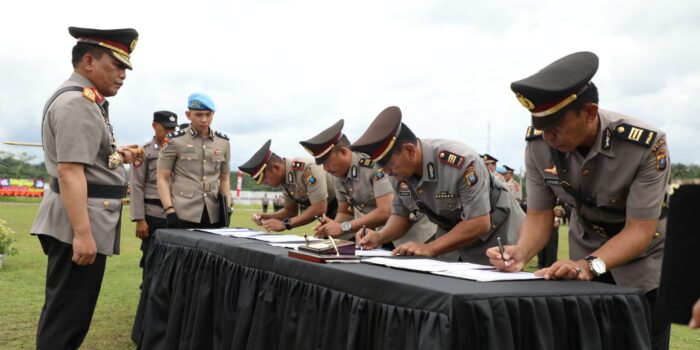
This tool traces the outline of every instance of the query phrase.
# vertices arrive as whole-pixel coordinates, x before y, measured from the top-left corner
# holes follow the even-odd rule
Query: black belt
[[[609,238],[619,233],[623,229],[625,225],[624,221],[620,223],[601,223],[591,222],[579,217],[585,231],[590,234],[596,234],[600,236],[605,238]]]
[[[99,198],[118,199],[122,199],[126,194],[126,186],[113,185],[91,184],[87,183],[87,198]],[[56,178],[52,177],[50,181],[50,190],[56,193],[60,193],[60,189],[58,181]]]
[[[160,199],[157,199],[145,198],[144,201],[145,204],[148,204],[156,206],[163,208],[163,207],[162,203]]]

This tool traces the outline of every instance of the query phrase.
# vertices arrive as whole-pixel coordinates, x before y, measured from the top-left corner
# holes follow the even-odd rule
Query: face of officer
[[[263,178],[262,184],[264,184],[273,187],[277,187],[281,185],[284,179],[285,173],[284,164],[280,163],[270,163],[264,173]]]
[[[400,181],[414,175],[418,159],[417,154],[417,146],[410,143],[402,143],[400,151],[392,154],[390,161],[381,169],[384,173],[395,178]]]
[[[158,144],[162,144],[163,140],[164,140],[166,135],[172,132],[176,129],[174,128],[167,128],[162,125],[163,124],[153,122],[152,125],[154,132],[156,141]]]
[[[189,110],[185,112],[187,117],[191,122],[191,126],[199,132],[209,131],[208,130],[213,120],[214,112],[210,110]]]
[[[599,121],[597,117],[598,105],[591,103],[587,103],[581,110],[570,110],[566,111],[563,120],[556,125],[550,128],[543,130],[543,139],[552,147],[563,152],[571,152],[575,150],[579,147],[583,147],[590,149],[597,135]]]
[[[349,170],[352,159],[352,151],[347,147],[334,147],[334,148],[326,159],[323,164],[323,169],[327,172],[336,177],[342,177],[346,176]]]
[[[94,55],[90,53],[86,53],[83,57],[80,66],[81,70],[80,73],[85,75],[94,85],[101,94],[106,97],[115,96],[126,78],[126,66],[122,63],[114,58],[109,53],[104,53],[98,58]]]
[[[489,171],[489,172],[494,173],[496,172],[496,167],[497,169],[496,163],[492,162],[488,163],[486,165]]]
[[[513,177],[513,173],[509,171],[507,171],[507,172],[503,174],[504,178],[506,181],[510,181]]]

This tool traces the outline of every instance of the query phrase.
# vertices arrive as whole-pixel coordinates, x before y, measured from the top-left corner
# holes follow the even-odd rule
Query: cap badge
[[[175,122],[175,117],[174,116],[170,116],[169,119],[171,122]]]
[[[520,93],[516,93],[516,96],[521,105],[530,110],[534,108],[536,108],[535,107],[534,103]]]
[[[133,52],[137,44],[138,39],[134,39],[130,44],[130,50]]]

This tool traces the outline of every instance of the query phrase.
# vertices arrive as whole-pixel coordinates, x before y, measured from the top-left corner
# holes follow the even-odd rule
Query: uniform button
[[[583,169],[582,171],[582,175],[584,176],[588,176],[590,173],[589,169]]]
[[[617,203],[617,200],[616,199],[612,199],[611,198],[610,203],[615,204]]]
[[[206,145],[203,145],[203,149],[206,149]]]
[[[183,195],[185,193],[181,192],[180,191],[180,195]]]
[[[207,194],[205,193],[203,195],[205,198]]]
[[[423,194],[423,192],[424,192],[422,188],[418,188],[417,190],[418,194]]]
[[[449,203],[447,207],[449,208],[447,209],[449,209],[453,208],[452,207],[451,203],[450,205]]]
[[[104,201],[103,204],[105,208],[108,208],[109,207],[109,203],[108,201]]]
[[[191,160],[191,157],[186,158],[189,160]]]
[[[206,160],[202,160],[204,161],[202,162],[206,164],[208,162]]]
[[[204,175],[203,180],[206,180],[206,176],[205,177]]]

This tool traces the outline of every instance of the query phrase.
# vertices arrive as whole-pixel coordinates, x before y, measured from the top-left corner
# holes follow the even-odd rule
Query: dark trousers
[[[206,206],[204,206],[203,213],[199,223],[192,222],[183,220],[180,220],[179,227],[184,229],[189,228],[220,228],[224,225],[218,223],[212,224],[210,221],[208,213]]]
[[[37,343],[37,349],[78,349],[82,343],[89,329],[91,321],[100,290],[105,268],[106,256],[101,254],[96,255],[95,261],[92,265],[80,266],[72,262],[73,251],[72,246],[47,235],[38,235],[41,244],[44,252],[48,257],[45,293],[45,302],[39,319],[36,339]]]
[[[142,241],[140,248],[142,252],[142,257],[140,261],[139,266],[143,269],[145,269],[146,257],[150,249],[151,242],[153,241],[156,230],[166,228],[167,226],[167,222],[165,218],[161,218],[147,215],[146,214],[145,219],[148,226],[148,237],[144,238]]]
[[[268,204],[262,204],[262,207],[263,213],[267,213],[268,209]]]
[[[659,288],[657,288],[645,293],[645,295],[651,310],[651,337],[652,349],[657,350],[668,350],[670,341],[671,324],[664,315],[663,311],[658,309],[657,305]],[[616,283],[611,273],[608,272],[600,276],[594,278],[593,280],[599,282],[614,284]]]
[[[558,228],[553,228],[551,234],[549,241],[545,247],[537,254],[538,260],[538,268],[540,269],[551,266],[555,262],[557,261],[558,241],[558,237],[559,233]]]

